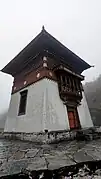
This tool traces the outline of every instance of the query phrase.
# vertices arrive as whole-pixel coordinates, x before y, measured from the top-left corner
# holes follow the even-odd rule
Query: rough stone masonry
[[[61,140],[53,141],[46,143],[36,143],[32,141],[25,140],[14,138],[14,134],[9,134],[2,133],[0,136],[1,137],[0,142],[0,176],[6,176],[11,175],[18,174],[23,170],[34,172],[35,171],[47,171],[45,170],[51,171],[58,170],[65,167],[77,166],[79,163],[79,165],[83,163],[83,165],[89,162],[96,162],[94,161],[100,162],[101,160],[101,141],[100,128],[95,128],[97,129],[91,129],[83,131],[73,132],[71,136],[71,138],[64,138],[65,140],[61,137]],[[53,134],[54,137],[57,134]],[[63,133],[60,134],[63,135]],[[46,134],[49,135],[51,134]],[[59,133],[58,136],[59,138]]]

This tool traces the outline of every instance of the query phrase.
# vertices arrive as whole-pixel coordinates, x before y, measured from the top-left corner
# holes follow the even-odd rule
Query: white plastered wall
[[[46,129],[48,129],[50,131],[58,130],[62,130],[69,129],[69,125],[67,111],[66,107],[63,103],[59,96],[58,85],[57,83],[48,79],[43,79],[31,85],[24,89],[28,89],[27,103],[26,108],[26,114],[24,115],[18,116],[19,105],[20,101],[20,93],[22,90],[16,93],[11,96],[11,100],[7,118],[4,131],[11,132],[13,131],[18,132],[38,132],[43,131]]]
[[[82,92],[82,96],[83,96],[81,103],[81,105],[79,105],[77,109],[78,111],[80,123],[82,128],[86,128],[93,127],[93,123],[91,117],[88,106],[85,96],[84,92]]]

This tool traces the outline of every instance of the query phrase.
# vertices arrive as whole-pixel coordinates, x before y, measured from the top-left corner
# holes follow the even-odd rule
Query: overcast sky
[[[101,34],[101,0],[0,0],[0,70],[18,53],[41,31],[42,25],[44,25],[46,30],[50,33],[70,49],[77,54],[87,62],[91,65],[95,65],[95,67],[86,71],[82,74],[86,76],[86,81],[90,81],[95,79],[101,72]],[[0,112],[4,110],[8,107],[12,82],[12,78],[8,75],[3,75],[5,74],[0,73]]]

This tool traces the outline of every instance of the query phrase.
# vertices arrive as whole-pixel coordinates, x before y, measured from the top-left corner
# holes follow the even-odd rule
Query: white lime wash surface
[[[57,83],[48,79],[43,79],[33,84],[22,90],[28,89],[27,101],[26,110],[26,114],[24,115],[18,116],[19,107],[20,99],[20,92],[22,91],[17,92],[11,96],[10,109],[9,107],[8,115],[5,127],[5,131],[9,131],[9,132],[13,131],[20,132],[38,132],[46,130],[44,129],[53,130],[64,130],[69,128],[69,125],[68,120],[66,107],[61,100],[59,96],[58,87]]]
[[[82,92],[82,96],[83,96],[81,103],[82,104],[77,107],[77,108],[79,116],[80,122],[82,128],[86,128],[93,127],[93,123],[91,117],[88,106],[84,92]]]
[[[45,78],[41,80],[13,94],[12,93],[10,105],[6,122],[4,131],[7,132],[38,132],[46,130],[51,131],[64,130],[68,130],[70,129],[66,105],[64,105],[62,100],[60,99],[58,87],[58,83]],[[94,126],[93,125],[89,111],[86,100],[84,95],[83,93],[83,98],[79,107],[78,105],[78,111],[81,128],[90,127]],[[27,99],[26,111],[25,115],[18,115],[20,99],[20,92],[24,90],[26,89],[28,90]]]

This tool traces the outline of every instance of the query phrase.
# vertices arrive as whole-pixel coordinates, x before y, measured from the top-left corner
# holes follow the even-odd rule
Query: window
[[[63,85],[66,85],[66,77],[64,76],[62,76],[62,81]]]
[[[67,75],[66,78],[66,85],[70,85],[69,77]]]
[[[21,92],[20,95],[20,100],[19,111],[18,115],[24,115],[26,111],[26,107],[27,95],[28,90],[25,90]]]
[[[76,92],[78,90],[78,86],[77,79],[74,79],[74,85]]]
[[[74,89],[74,84],[73,79],[74,78],[70,77],[71,86],[72,92]]]
[[[69,85],[69,77],[64,75],[60,76],[62,77],[62,84],[66,86]]]

